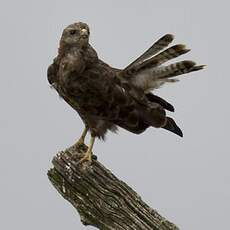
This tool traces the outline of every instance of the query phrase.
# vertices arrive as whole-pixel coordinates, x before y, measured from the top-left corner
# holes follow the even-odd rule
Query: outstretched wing
[[[159,88],[163,84],[167,82],[175,82],[179,80],[170,78],[183,74],[198,70],[203,69],[204,65],[197,66],[195,62],[188,60],[175,63],[166,66],[162,65],[168,61],[186,53],[190,51],[185,45],[179,44],[163,50],[165,48],[172,42],[173,36],[168,34],[164,36],[155,43],[142,55],[122,71],[121,74],[122,77],[130,82],[134,85],[142,89],[146,92],[148,92],[153,89]],[[162,49],[163,51],[159,53]]]

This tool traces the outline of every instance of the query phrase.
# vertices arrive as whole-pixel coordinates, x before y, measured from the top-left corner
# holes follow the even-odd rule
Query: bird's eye
[[[72,35],[76,34],[76,30],[70,30],[69,34],[70,33]]]

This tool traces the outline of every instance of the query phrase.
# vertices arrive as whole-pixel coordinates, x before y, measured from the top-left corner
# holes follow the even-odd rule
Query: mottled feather
[[[174,111],[174,107],[165,100],[148,91],[158,87],[166,82],[173,82],[176,80],[171,78],[182,74],[198,70],[203,68],[203,66],[197,66],[193,61],[184,61],[166,66],[162,66],[162,64],[189,51],[184,45],[176,45],[169,48],[165,49],[173,40],[173,36],[169,34],[165,35],[156,42],[142,55],[127,67],[123,70],[113,68],[98,58],[97,53],[89,43],[89,27],[84,23],[73,23],[63,31],[57,56],[49,68],[47,75],[49,83],[56,89],[58,93],[71,107],[77,111],[88,129],[94,137],[104,138],[108,130],[115,131],[118,126],[137,134],[144,132],[147,128],[151,127],[164,128],[182,137],[182,132],[173,119],[167,116],[165,110]]]

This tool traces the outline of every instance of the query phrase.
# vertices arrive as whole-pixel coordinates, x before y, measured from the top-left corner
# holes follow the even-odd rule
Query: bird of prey
[[[91,137],[89,147],[80,161],[92,161],[92,149],[96,137],[104,139],[107,130],[116,131],[118,126],[136,134],[140,134],[150,127],[162,128],[172,132],[182,137],[183,135],[181,130],[176,124],[174,120],[166,115],[166,110],[173,112],[174,108],[170,103],[151,92],[156,89],[167,83],[171,83],[179,81],[173,77],[187,73],[200,70],[205,66],[198,65],[194,62],[189,60],[180,61],[172,64],[164,65],[168,61],[188,52],[190,50],[181,44],[175,45],[167,48],[174,38],[172,34],[167,34],[154,43],[149,49],[124,69],[120,69],[114,68],[99,59],[97,53],[89,43],[90,30],[87,24],[82,22],[77,22],[66,27],[63,32],[61,37],[57,56],[49,67],[47,73],[49,83],[55,88],[58,93],[72,108],[78,112],[85,125],[85,128],[80,138],[76,144],[83,144],[87,132],[90,131]]]

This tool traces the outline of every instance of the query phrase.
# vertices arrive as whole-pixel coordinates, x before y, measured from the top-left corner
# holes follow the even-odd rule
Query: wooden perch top
[[[176,226],[164,218],[142,201],[141,197],[126,184],[117,178],[97,160],[94,160],[90,166],[88,163],[78,164],[81,154],[85,150],[86,146],[75,147],[75,146],[57,154],[52,160],[54,167],[48,171],[48,176],[50,180],[59,193],[75,207],[79,213],[81,220],[84,225],[91,225],[103,230],[179,230]]]

